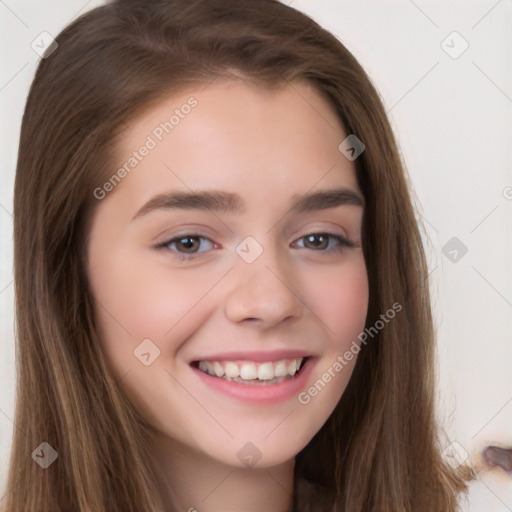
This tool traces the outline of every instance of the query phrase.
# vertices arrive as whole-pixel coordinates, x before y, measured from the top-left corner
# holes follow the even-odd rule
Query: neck
[[[229,466],[204,454],[176,441],[166,438],[154,442],[154,454],[158,470],[162,477],[166,487],[167,506],[171,510],[190,512],[290,512],[293,500],[293,480],[295,460],[289,460],[277,466],[262,469]]]

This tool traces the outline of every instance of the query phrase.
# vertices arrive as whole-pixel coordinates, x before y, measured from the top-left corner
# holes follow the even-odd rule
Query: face
[[[355,365],[357,336],[364,328],[368,299],[367,275],[360,239],[364,203],[356,182],[355,167],[337,148],[347,135],[328,103],[308,85],[298,83],[271,92],[240,81],[224,81],[169,98],[139,117],[124,134],[117,148],[120,166],[108,174],[106,185],[94,192],[98,200],[91,228],[87,267],[102,346],[113,374],[129,398],[159,434],[169,441],[232,466],[268,467],[291,459],[306,445],[326,421],[342,395]]]

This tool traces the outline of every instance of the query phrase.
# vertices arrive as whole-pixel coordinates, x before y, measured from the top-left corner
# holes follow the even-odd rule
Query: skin
[[[179,510],[195,510],[200,512],[285,511],[291,506],[295,457],[326,422],[346,387],[356,360],[355,356],[306,406],[299,403],[296,396],[274,405],[248,403],[220,393],[205,385],[190,368],[189,361],[224,351],[290,349],[305,349],[319,357],[307,389],[348,349],[364,327],[368,301],[368,280],[360,241],[363,206],[348,204],[306,213],[290,214],[292,196],[341,186],[359,193],[354,166],[337,148],[347,135],[329,104],[309,84],[295,83],[271,92],[235,79],[220,81],[167,99],[140,116],[123,135],[117,148],[120,162],[124,162],[159,124],[193,95],[199,104],[100,202],[94,214],[88,250],[88,270],[102,345],[113,373],[133,404],[144,414],[156,432],[150,441],[161,472],[173,489],[168,501]],[[187,209],[160,209],[132,219],[138,210],[153,196],[166,191],[214,190],[237,192],[247,205],[244,213]],[[203,236],[192,243],[197,259],[183,262],[176,257],[188,249],[177,241],[157,250],[156,244],[183,237],[183,232]],[[249,235],[263,247],[263,253],[249,265],[234,249]],[[143,339],[151,339],[161,354],[147,367],[133,355]],[[250,441],[262,455],[255,466],[246,468],[236,453]],[[336,239],[307,241],[306,234],[327,232],[348,238],[356,247],[339,246]]]

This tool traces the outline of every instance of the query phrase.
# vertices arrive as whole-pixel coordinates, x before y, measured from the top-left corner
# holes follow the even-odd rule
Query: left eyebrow
[[[240,195],[223,191],[213,190],[206,191],[186,192],[183,191],[159,194],[153,197],[138,210],[132,220],[156,210],[185,209],[194,209],[227,212],[239,214],[246,212],[246,205]],[[292,203],[291,212],[300,213],[323,210],[345,205],[364,206],[364,200],[360,193],[348,188],[339,188],[323,190],[308,194],[292,196]]]
[[[338,188],[336,189],[329,189],[303,195],[296,195],[292,196],[293,205],[291,209],[292,213],[301,213],[313,211],[318,211],[345,205],[352,205],[364,207],[364,199],[360,193],[348,188]]]

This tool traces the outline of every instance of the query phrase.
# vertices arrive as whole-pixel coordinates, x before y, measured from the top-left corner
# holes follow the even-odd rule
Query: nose
[[[269,328],[287,320],[301,318],[305,305],[294,285],[293,268],[283,260],[276,257],[275,252],[266,248],[261,255],[251,264],[237,257],[235,271],[230,273],[232,286],[225,302],[225,314],[230,321],[238,323],[245,321],[257,322],[264,328]]]

